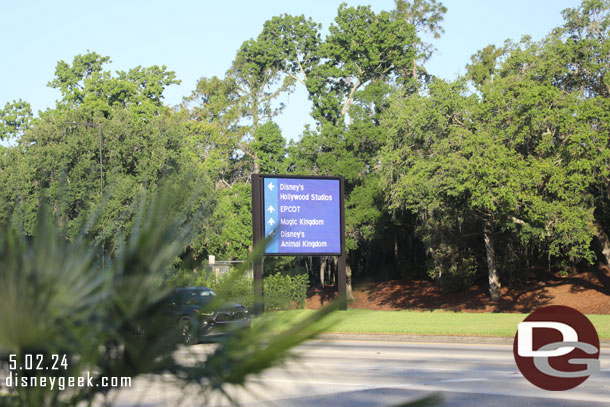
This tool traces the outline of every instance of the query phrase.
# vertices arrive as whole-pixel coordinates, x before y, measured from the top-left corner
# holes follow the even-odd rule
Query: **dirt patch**
[[[521,286],[502,288],[502,298],[494,304],[490,299],[486,287],[475,286],[461,293],[443,293],[434,283],[427,281],[399,281],[373,282],[356,285],[353,290],[354,300],[348,308],[380,310],[426,310],[439,309],[451,311],[474,312],[506,312],[529,313],[538,308],[548,305],[566,305],[588,314],[610,314],[610,269],[604,265],[564,277],[543,271],[532,272],[527,283]],[[309,289],[306,307],[312,309],[318,308],[332,300],[336,294],[333,286],[323,289]]]

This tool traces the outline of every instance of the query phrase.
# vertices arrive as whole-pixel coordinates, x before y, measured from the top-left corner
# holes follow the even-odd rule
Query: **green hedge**
[[[306,295],[308,284],[308,277],[306,274],[290,275],[284,275],[279,272],[275,274],[264,278],[265,309],[273,310],[280,309],[303,308],[305,304]]]
[[[222,275],[217,279],[212,275],[207,276],[186,271],[171,276],[165,283],[176,287],[185,286],[203,286],[211,288],[220,296],[230,301],[238,303],[251,308],[254,302],[252,281],[245,276],[236,276],[234,270],[228,275]],[[303,308],[305,304],[306,295],[308,284],[308,274],[289,275],[278,272],[264,278],[265,310],[273,310]]]
[[[241,304],[247,307],[252,307],[254,302],[252,281],[245,276],[235,277],[234,272],[229,275],[220,275],[217,280],[214,275],[210,274],[207,279],[202,277],[196,281],[196,286],[205,286],[210,288],[223,298],[229,301]]]

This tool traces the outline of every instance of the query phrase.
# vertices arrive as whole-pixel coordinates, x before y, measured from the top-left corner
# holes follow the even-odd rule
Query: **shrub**
[[[269,310],[280,309],[303,308],[305,304],[306,295],[308,284],[308,278],[307,274],[292,275],[284,275],[279,272],[273,275],[265,277],[264,282],[265,304],[265,308]]]
[[[476,259],[469,249],[459,251],[455,246],[445,245],[440,245],[438,249],[434,251],[434,256],[431,262],[433,267],[428,270],[428,275],[432,278],[436,280],[440,287],[445,292],[458,292],[471,287],[477,278],[478,268],[478,264]]]
[[[225,299],[245,306],[250,308],[254,305],[253,285],[251,280],[245,275],[238,270],[232,270],[230,274],[225,274],[221,275],[217,278],[212,274],[207,275],[202,275],[194,281],[194,286],[202,286],[209,287],[221,297]]]
[[[241,304],[247,307],[253,307],[254,303],[253,286],[252,280],[237,270],[232,270],[230,274],[223,274],[217,278],[212,274],[197,274],[184,270],[168,277],[164,283],[172,287],[196,286],[209,287],[221,297],[233,302]],[[304,308],[308,284],[308,277],[305,273],[300,274],[275,272],[277,273],[264,277],[264,298],[266,310]]]

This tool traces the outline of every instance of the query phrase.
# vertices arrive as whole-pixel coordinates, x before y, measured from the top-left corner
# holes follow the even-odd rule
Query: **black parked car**
[[[233,303],[219,303],[214,292],[210,289],[205,287],[185,287],[176,289],[167,302],[167,310],[179,331],[182,341],[187,344],[196,343],[205,336],[226,333],[238,328],[249,328],[251,324],[249,312],[245,306]]]

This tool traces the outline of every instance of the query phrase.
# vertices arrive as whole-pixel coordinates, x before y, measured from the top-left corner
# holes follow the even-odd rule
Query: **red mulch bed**
[[[353,290],[354,300],[348,308],[380,310],[425,310],[440,309],[452,311],[475,312],[508,312],[529,313],[538,308],[548,305],[566,305],[588,314],[610,314],[610,269],[605,266],[596,267],[564,277],[542,271],[532,272],[527,284],[514,287],[502,287],[502,298],[496,304],[490,301],[486,287],[475,286],[464,292],[445,294],[434,283],[427,281],[391,281],[356,284]],[[312,309],[316,309],[327,303],[336,295],[334,287],[328,287],[323,290],[319,288],[309,290],[306,307]]]

